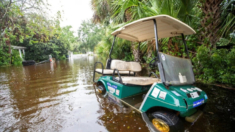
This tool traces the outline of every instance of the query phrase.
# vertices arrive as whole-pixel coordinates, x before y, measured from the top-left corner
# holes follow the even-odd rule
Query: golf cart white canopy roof
[[[154,26],[153,19],[155,19],[157,24],[158,39],[163,38],[178,36],[181,36],[181,34],[188,35],[194,34],[196,33],[191,27],[184,23],[170,16],[166,15],[156,15],[158,16],[149,17],[137,20],[130,23],[120,28],[113,32],[112,31],[112,35],[116,35],[117,37],[131,41],[135,41],[140,42],[153,39],[155,38],[154,30]]]

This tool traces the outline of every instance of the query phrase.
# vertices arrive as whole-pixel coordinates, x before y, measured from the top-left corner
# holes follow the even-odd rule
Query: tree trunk
[[[218,33],[219,29],[219,26],[221,22],[220,19],[221,12],[220,7],[221,9],[221,2],[224,0],[200,0],[200,1],[202,4],[200,8],[202,9],[203,15],[201,23],[202,28],[200,30],[199,40],[200,40],[205,43],[207,47],[214,48],[216,48],[216,43],[219,39]],[[208,40],[208,41],[206,40],[207,38]]]
[[[132,50],[132,54],[133,52],[134,58],[135,60],[133,61],[140,62],[140,51],[138,47],[135,47],[137,46],[133,43],[135,42],[132,42],[131,48]]]
[[[5,41],[7,46],[8,46],[8,52],[10,55],[11,51],[11,45],[10,40],[7,40]],[[5,38],[9,38],[6,36],[5,34]]]

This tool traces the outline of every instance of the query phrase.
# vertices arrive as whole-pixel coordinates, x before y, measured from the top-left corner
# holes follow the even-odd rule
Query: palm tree
[[[202,26],[200,34],[201,34],[199,40],[200,38],[201,42],[206,42],[206,43],[207,47],[214,48],[216,48],[216,42],[217,42],[219,38],[218,36],[219,26],[221,23],[220,16],[221,18],[221,2],[224,0],[200,0],[201,4],[202,13],[203,17],[202,16],[201,26]],[[208,42],[205,41],[207,41],[208,38]]]
[[[147,9],[148,9],[147,5],[141,1],[139,0],[124,0],[126,1],[118,0],[114,0],[112,3],[112,10],[113,12],[111,17],[114,23],[124,23],[130,21],[136,20],[141,18],[149,16]]]
[[[235,26],[235,0],[227,0],[225,1],[224,2],[222,8],[221,18],[222,22],[221,29],[221,36],[225,36],[225,37],[232,32],[234,32]]]
[[[115,0],[110,4],[112,4],[111,8],[113,12],[111,18],[114,22],[119,23],[136,20],[142,18],[152,16],[163,14],[166,14],[179,19],[184,22],[189,24],[194,16],[196,12],[192,9],[197,5],[198,0],[141,0],[124,0],[126,1],[120,0]]]
[[[108,24],[110,20],[111,12],[112,12],[110,8],[111,2],[114,0],[91,0],[92,10],[94,11],[93,18],[93,22],[96,23],[103,23],[107,25]]]

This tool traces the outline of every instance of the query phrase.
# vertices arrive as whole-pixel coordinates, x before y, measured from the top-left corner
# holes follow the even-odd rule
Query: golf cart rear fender
[[[97,83],[97,85],[103,85],[107,91],[106,87],[107,89],[106,83],[102,80],[98,80]]]
[[[148,111],[149,109],[156,108],[160,107],[165,108],[176,111],[187,111],[187,107],[185,102],[182,97],[177,96],[174,94],[169,90],[161,83],[156,83],[152,85],[144,99],[144,100],[141,105],[140,108],[141,111],[144,112]]]

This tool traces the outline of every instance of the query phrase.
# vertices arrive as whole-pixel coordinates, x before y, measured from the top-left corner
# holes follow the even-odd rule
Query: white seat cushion
[[[103,72],[103,74],[108,75],[112,75],[114,70],[112,69],[104,69]],[[129,75],[129,71],[120,71],[118,72],[122,75]],[[102,73],[102,69],[96,69],[96,72],[100,73],[101,75]],[[134,72],[131,71],[130,74],[133,75],[134,75]],[[117,70],[115,73],[117,74]]]
[[[138,62],[128,62],[120,60],[112,60],[111,65],[111,69],[118,69],[120,71],[129,71],[140,72],[142,70],[141,67],[140,63]]]
[[[121,77],[122,81],[124,84],[139,85],[145,86],[147,85],[151,85],[156,82],[160,82],[162,81],[158,78],[146,77],[138,77],[124,76],[125,77]],[[119,77],[114,78],[117,80],[119,80]]]

